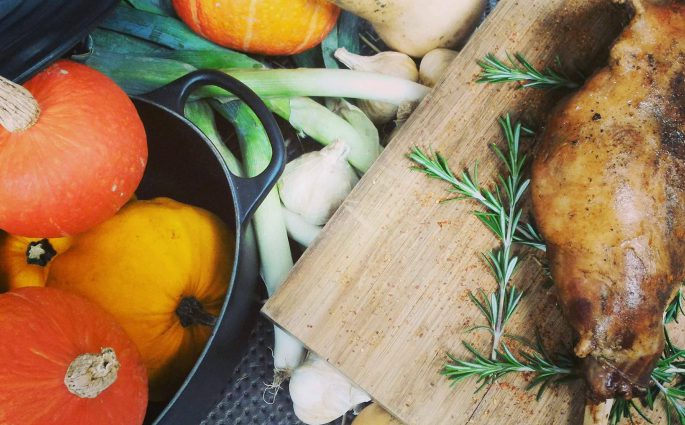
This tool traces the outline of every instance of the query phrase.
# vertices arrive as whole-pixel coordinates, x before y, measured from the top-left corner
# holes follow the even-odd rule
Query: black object
[[[258,313],[259,304],[255,285],[258,276],[257,253],[245,240],[253,236],[246,232],[245,226],[256,208],[276,182],[285,165],[285,149],[282,136],[274,117],[259,98],[248,88],[237,80],[217,71],[201,70],[191,73],[157,90],[144,95],[133,97],[134,103],[144,124],[148,139],[149,158],[145,173],[136,193],[142,199],[163,196],[204,208],[216,214],[236,230],[236,248],[232,278],[216,326],[200,357],[174,397],[164,405],[150,404],[146,424],[163,425],[183,425],[198,424],[217,403],[236,366],[247,349],[248,337]],[[251,107],[264,126],[272,147],[272,160],[259,176],[247,179],[232,174],[211,142],[191,123],[183,116],[184,104],[193,90],[206,85],[216,85],[234,94]]]
[[[0,75],[19,83],[23,83],[30,77],[67,52],[86,38],[88,33],[110,12],[115,8],[120,0],[0,0]]]

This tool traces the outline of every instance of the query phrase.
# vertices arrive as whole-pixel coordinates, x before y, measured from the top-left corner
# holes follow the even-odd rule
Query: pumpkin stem
[[[117,372],[120,366],[113,348],[103,348],[99,354],[86,353],[78,356],[69,366],[65,375],[64,382],[69,392],[81,398],[95,398],[102,392],[115,382],[117,378]]]
[[[38,241],[29,242],[26,252],[26,258],[27,264],[38,265],[42,267],[46,266],[57,253],[53,246],[51,244],[48,239],[45,238]]]
[[[191,296],[187,296],[182,298],[175,312],[179,318],[183,327],[188,327],[197,324],[208,326],[213,326],[216,324],[217,318],[213,315],[207,312],[201,302],[196,298]]]
[[[22,86],[0,76],[0,125],[10,132],[17,132],[26,130],[36,123],[40,114],[40,109],[38,103],[28,90]]]

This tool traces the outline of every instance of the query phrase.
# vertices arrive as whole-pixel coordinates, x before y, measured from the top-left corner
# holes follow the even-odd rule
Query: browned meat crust
[[[556,108],[543,135],[541,148],[533,163],[532,188],[534,215],[548,244],[548,256],[564,314],[580,338],[574,351],[582,360],[590,398],[595,401],[621,396],[629,398],[643,393],[650,380],[650,374],[664,346],[662,318],[665,309],[685,277],[685,5],[681,2],[669,1],[659,6],[636,1],[636,16],[612,48],[609,64],[590,79],[583,88]]]

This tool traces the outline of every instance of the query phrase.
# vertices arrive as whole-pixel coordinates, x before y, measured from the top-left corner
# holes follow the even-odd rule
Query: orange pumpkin
[[[0,423],[10,425],[140,425],[143,421],[147,404],[147,385],[146,372],[136,348],[123,330],[110,315],[97,306],[80,297],[53,288],[20,288],[0,295],[0,365]]]
[[[0,81],[0,123],[6,128],[0,128],[0,228],[12,234],[30,237],[58,237],[80,233],[109,218],[128,201],[142,178],[147,159],[147,145],[144,127],[131,100],[113,81],[103,74],[84,65],[62,59],[42,71],[25,84],[25,90],[5,80]]]
[[[44,286],[53,258],[70,246],[72,238],[70,237],[48,239],[28,238],[11,235],[0,231],[0,293],[15,288],[30,286]]]
[[[320,43],[334,26],[340,11],[337,6],[324,0],[173,0],[173,5],[180,18],[197,33],[220,45],[245,52],[270,55],[290,55],[302,52]]]

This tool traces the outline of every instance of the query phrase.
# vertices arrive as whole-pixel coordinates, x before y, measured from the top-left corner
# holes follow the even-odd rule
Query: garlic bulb
[[[444,48],[437,48],[427,53],[421,60],[419,70],[419,81],[423,84],[429,87],[434,87],[458,54],[456,51]]]
[[[322,230],[321,226],[311,224],[303,219],[300,215],[293,212],[284,207],[282,207],[283,216],[288,235],[292,239],[305,247],[309,247],[309,246]]]
[[[295,414],[304,423],[310,425],[323,425],[340,417],[358,404],[370,401],[370,396],[354,384],[328,363],[311,352],[306,360],[293,373],[290,380],[289,389],[293,404]]]
[[[306,153],[287,164],[278,184],[278,189],[282,203],[289,210],[299,215],[307,222],[314,225],[324,225],[347,196],[358,181],[358,177],[347,161],[349,147],[342,140],[337,140],[319,151]]]
[[[372,72],[393,76],[416,82],[419,77],[418,70],[413,59],[404,53],[390,51],[382,52],[372,56],[363,56],[354,54],[348,51],[344,48],[340,48],[335,51],[334,56],[349,68],[353,70]],[[358,105],[374,123],[380,125],[388,122],[395,117],[397,110],[397,106],[384,102],[360,100]]]

